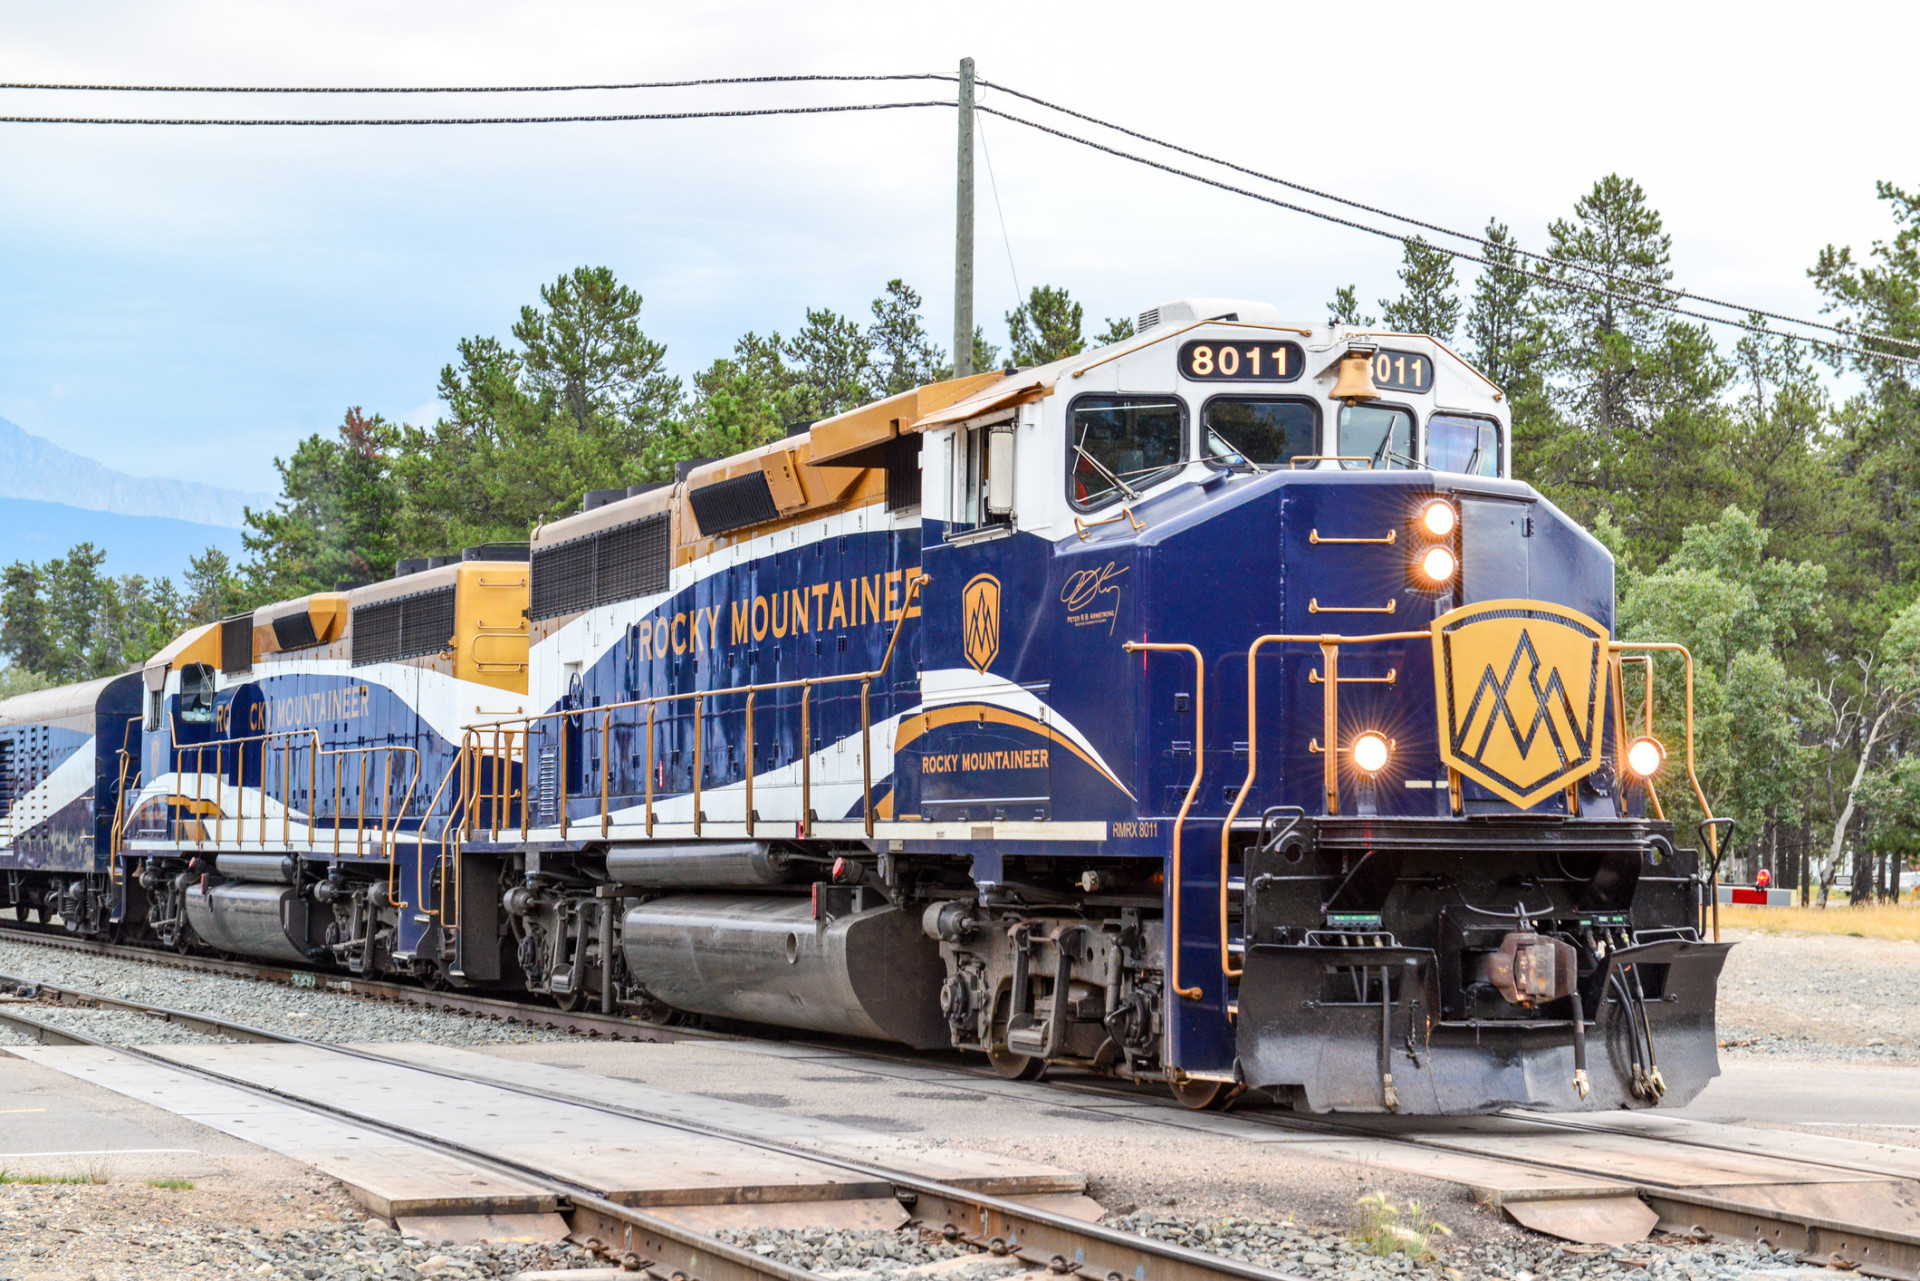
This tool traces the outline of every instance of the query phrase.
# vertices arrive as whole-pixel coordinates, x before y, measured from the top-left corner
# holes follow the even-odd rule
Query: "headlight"
[[[1652,736],[1644,736],[1631,741],[1626,750],[1626,765],[1629,772],[1639,779],[1649,779],[1659,772],[1665,763],[1666,753],[1664,747]]]
[[[1453,577],[1457,568],[1456,558],[1450,549],[1442,546],[1436,546],[1430,548],[1422,554],[1419,564],[1421,574],[1431,583],[1437,585],[1449,582]]]
[[[1371,775],[1377,773],[1387,765],[1390,754],[1390,746],[1386,737],[1376,731],[1368,730],[1361,733],[1352,741],[1351,752],[1355,766],[1364,773]]]
[[[1451,503],[1443,499],[1436,499],[1425,506],[1420,517],[1421,528],[1428,534],[1437,538],[1446,538],[1452,534],[1457,524],[1458,518],[1456,510]]]

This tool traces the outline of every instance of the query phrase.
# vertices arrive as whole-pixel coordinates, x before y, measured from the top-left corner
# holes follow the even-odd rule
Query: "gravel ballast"
[[[0,940],[0,973],[196,1013],[209,1014],[261,1029],[327,1043],[414,1041],[456,1046],[499,1045],[571,1039],[571,1033],[451,1012],[374,1000],[329,990],[192,972],[148,963],[76,953],[61,949]],[[150,1043],[204,1039],[197,1035],[171,1035],[166,1024],[128,1011],[125,1016],[162,1031]],[[46,1017],[38,1006],[33,1016]]]
[[[111,1185],[0,1186],[0,1281],[39,1281],[43,1278],[91,1278],[95,1281],[168,1281],[175,1278],[255,1278],[265,1281],[414,1281],[424,1278],[509,1278],[524,1272],[606,1266],[604,1262],[573,1243],[532,1244],[491,1243],[457,1246],[403,1235],[381,1220],[364,1218],[334,1201],[322,1217],[308,1212],[297,1227],[230,1226],[206,1193]]]

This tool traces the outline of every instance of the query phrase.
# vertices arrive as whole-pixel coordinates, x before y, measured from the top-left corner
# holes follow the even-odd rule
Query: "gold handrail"
[[[1200,986],[1182,987],[1180,983],[1180,932],[1182,885],[1182,840],[1185,822],[1202,784],[1204,771],[1205,661],[1197,647],[1189,644],[1136,642],[1128,641],[1122,647],[1125,652],[1183,652],[1192,656],[1196,666],[1196,726],[1194,746],[1195,763],[1194,774],[1175,821],[1172,837],[1172,883],[1169,900],[1172,904],[1169,949],[1169,981],[1176,995],[1189,999],[1199,999],[1204,992]]]
[[[1718,830],[1713,824],[1714,816],[1697,776],[1694,737],[1694,662],[1688,647],[1674,642],[1615,642],[1609,644],[1609,652],[1620,655],[1636,651],[1648,655],[1660,652],[1681,654],[1686,669],[1685,752],[1688,779],[1705,820],[1704,829],[1710,861],[1709,897],[1712,907],[1714,941],[1719,942],[1718,899]],[[1647,712],[1651,723],[1651,703],[1652,665],[1649,658]]]
[[[1292,457],[1289,461],[1289,470],[1298,470],[1301,463],[1317,463],[1327,461],[1343,462],[1358,461],[1368,463],[1368,470],[1372,470],[1372,456],[1314,455],[1299,455]]]
[[[1393,545],[1397,539],[1397,530],[1391,529],[1384,537],[1329,537],[1318,535],[1317,527],[1310,530],[1309,543],[1316,545],[1350,544]]]
[[[1088,521],[1076,514],[1073,518],[1078,537],[1085,541],[1089,536],[1089,530],[1106,524],[1115,523],[1124,518],[1130,522],[1135,533],[1143,531],[1148,527],[1134,515],[1130,504],[1121,507],[1116,513],[1096,520]]]
[[[932,579],[923,572],[907,582],[907,589],[880,665],[870,671],[662,694],[612,703],[593,709],[560,709],[538,713],[523,713],[475,722],[466,728],[472,732],[515,725],[529,739],[535,722],[581,716],[594,709],[609,717],[613,711],[645,707],[648,713],[648,740],[645,791],[646,831],[651,837],[654,824],[655,725],[659,705],[694,699],[695,732],[693,786],[695,835],[699,835],[702,824],[699,806],[702,789],[704,700],[734,695],[749,695],[783,689],[800,688],[802,793],[798,832],[803,838],[812,835],[811,778],[811,693],[814,686],[859,681],[866,688],[887,674],[901,634],[920,589]],[[568,734],[559,735],[557,776],[555,786],[558,822],[563,839],[570,828],[567,807]],[[602,751],[600,765],[604,820],[609,793],[610,754]],[[863,756],[870,756],[870,718],[867,699],[862,700]],[[865,794],[867,835],[873,835],[870,779]],[[528,809],[523,793],[522,817]],[[523,756],[523,792],[525,783],[525,760]]]
[[[1324,758],[1322,775],[1328,817],[1339,812],[1338,655],[1340,645],[1393,641],[1430,640],[1432,632],[1425,630],[1354,636],[1334,634],[1270,634],[1259,637],[1250,646],[1247,655],[1248,763],[1246,775],[1222,825],[1220,852],[1220,956],[1223,975],[1230,980],[1238,978],[1242,971],[1233,967],[1228,932],[1229,906],[1228,877],[1232,828],[1255,781],[1258,760],[1257,659],[1259,650],[1269,644],[1318,644],[1322,650],[1324,670],[1323,717]]]

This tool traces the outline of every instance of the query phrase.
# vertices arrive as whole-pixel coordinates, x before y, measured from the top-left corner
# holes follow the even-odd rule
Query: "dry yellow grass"
[[[1720,922],[1723,928],[1788,933],[1843,935],[1920,942],[1920,906],[1910,901],[1898,905],[1888,904],[1857,906],[1834,903],[1824,910],[1817,906],[1767,907],[1725,904],[1720,906]]]

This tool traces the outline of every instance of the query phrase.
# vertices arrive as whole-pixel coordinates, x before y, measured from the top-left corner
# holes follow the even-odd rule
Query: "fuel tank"
[[[311,957],[296,940],[306,934],[306,906],[293,887],[259,883],[228,883],[208,889],[198,884],[187,887],[185,905],[188,921],[199,937],[218,950],[301,965],[311,964]]]
[[[937,944],[922,932],[917,917],[887,905],[817,921],[807,897],[702,894],[669,896],[630,908],[623,920],[623,951],[631,976],[653,996],[678,1009],[718,1017],[933,1048],[950,1044],[938,997],[945,974]]]
[[[233,880],[277,884],[292,884],[296,878],[296,860],[290,856],[266,854],[238,854],[222,853],[216,857],[215,864],[220,874]]]
[[[612,847],[606,855],[609,878],[624,885],[664,889],[749,888],[776,886],[797,880],[799,874],[784,851],[772,849],[766,841],[711,841]]]

